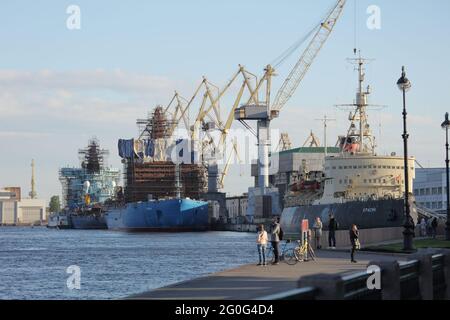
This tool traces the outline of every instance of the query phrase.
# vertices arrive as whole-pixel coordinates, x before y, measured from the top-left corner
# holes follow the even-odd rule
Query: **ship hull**
[[[327,229],[330,213],[332,213],[339,225],[339,230],[349,230],[352,224],[356,224],[359,229],[392,228],[404,225],[405,219],[404,200],[398,199],[392,199],[388,200],[359,201],[335,204],[325,205],[298,206],[284,209],[281,218],[281,225],[285,234],[292,238],[298,238],[300,235],[300,227],[303,219],[309,220],[309,227],[312,228],[317,217],[321,218],[325,230]],[[417,222],[417,213],[413,204],[411,207],[411,215],[414,221]]]
[[[55,214],[50,216],[48,221],[47,228],[56,229],[71,229],[72,227],[70,220],[70,218],[66,215]]]
[[[73,229],[88,230],[98,230],[107,229],[107,225],[106,220],[103,214],[101,215],[87,214],[89,215],[71,215],[71,221],[72,227]]]
[[[154,201],[132,203],[128,203],[124,207],[110,210],[106,214],[106,221],[109,229],[114,230],[120,230],[136,232],[175,232],[204,231],[208,229],[208,204],[205,202],[186,199],[172,199],[168,200]]]

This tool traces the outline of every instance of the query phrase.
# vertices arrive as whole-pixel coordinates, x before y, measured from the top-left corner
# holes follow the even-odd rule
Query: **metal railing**
[[[432,260],[433,282],[433,300],[441,300],[445,299],[445,294],[447,286],[445,279],[445,272],[444,268],[445,266],[444,255],[440,254],[432,255]]]
[[[401,300],[420,300],[422,299],[420,291],[419,282],[419,260],[411,260],[413,261],[403,262],[399,263],[400,273],[400,296]]]
[[[359,272],[359,273],[343,276],[342,279],[344,282],[344,300],[382,300],[381,290],[372,290],[368,288],[367,281],[371,275],[366,272]]]
[[[316,295],[317,293],[317,289],[312,287],[307,287],[303,288],[295,289],[275,294],[255,299],[256,300],[315,300]]]
[[[371,290],[368,286],[368,280],[372,275],[364,271],[343,276],[334,279],[329,281],[336,281],[336,287],[343,285],[343,291],[336,289],[333,294],[336,299],[353,300],[383,300],[382,290]],[[421,269],[420,260],[412,260],[405,262],[398,262],[399,270],[400,300],[422,300],[422,296],[420,284],[421,272],[427,272]],[[447,287],[450,283],[446,283],[448,279],[446,279],[446,268],[450,267],[446,263],[446,258],[444,254],[436,254],[431,256],[432,266],[433,300],[441,300],[446,299]],[[316,300],[318,296],[323,293],[320,288],[310,287],[296,289],[256,299],[257,300]],[[381,270],[381,275],[382,279],[386,271]],[[342,284],[338,285],[341,280]]]

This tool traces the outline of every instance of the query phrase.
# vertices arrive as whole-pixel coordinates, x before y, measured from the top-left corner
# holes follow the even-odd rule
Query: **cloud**
[[[118,69],[111,71],[100,70],[82,71],[52,71],[48,70],[34,71],[0,70],[0,111],[3,118],[39,116],[57,120],[86,121],[94,120],[98,122],[119,121],[134,119],[142,114],[143,110],[150,110],[158,103],[167,102],[178,84],[165,77],[147,75],[129,72]]]
[[[19,138],[34,139],[34,138],[38,139],[47,137],[51,134],[48,133],[38,132],[15,131],[0,131],[0,138]]]

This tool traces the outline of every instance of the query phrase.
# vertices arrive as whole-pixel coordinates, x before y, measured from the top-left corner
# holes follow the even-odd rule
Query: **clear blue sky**
[[[116,140],[136,135],[135,119],[144,116],[158,103],[167,103],[175,88],[188,98],[203,74],[217,84],[223,85],[241,63],[255,73],[261,74],[262,69],[314,25],[333,4],[334,0],[309,1],[292,0],[270,1],[265,0],[189,1],[174,0],[162,1],[13,1],[5,0],[0,3],[0,40],[2,47],[0,60],[0,186],[17,185],[29,192],[30,169],[29,164],[34,157],[37,165],[38,193],[44,197],[61,193],[57,173],[60,166],[78,164],[77,152],[93,134],[111,151],[110,164],[121,167],[116,150]],[[416,0],[372,1],[358,0],[356,11],[357,45],[366,57],[377,59],[367,67],[367,80],[373,87],[372,103],[388,105],[387,110],[371,112],[374,132],[379,138],[379,153],[402,152],[401,96],[395,84],[400,75],[401,66],[405,65],[414,87],[408,95],[411,152],[424,166],[442,166],[444,135],[439,126],[450,102],[449,26],[450,4],[448,0],[420,1]],[[295,95],[273,126],[289,133],[295,145],[302,144],[311,129],[322,137],[321,124],[313,120],[326,114],[339,120],[329,129],[329,141],[346,130],[346,113],[336,110],[333,105],[353,101],[357,75],[344,59],[353,55],[355,18],[354,0],[349,0],[342,18]],[[243,193],[250,182],[248,168],[233,168],[227,181],[226,191],[233,194]],[[66,9],[71,3],[81,7],[81,30],[70,31],[66,27]],[[381,30],[369,30],[366,26],[368,5],[378,5],[381,10]],[[298,56],[298,51],[279,72],[275,87],[279,85]]]

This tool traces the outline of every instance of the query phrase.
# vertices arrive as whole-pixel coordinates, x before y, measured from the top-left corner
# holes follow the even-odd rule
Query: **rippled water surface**
[[[0,299],[111,299],[118,298],[201,276],[256,261],[255,235],[246,233],[218,232],[194,233],[132,233],[105,231],[79,230],[55,230],[42,227],[0,227]],[[81,272],[81,289],[72,291],[67,288],[67,279],[71,275],[65,272],[70,265],[79,265]]]

